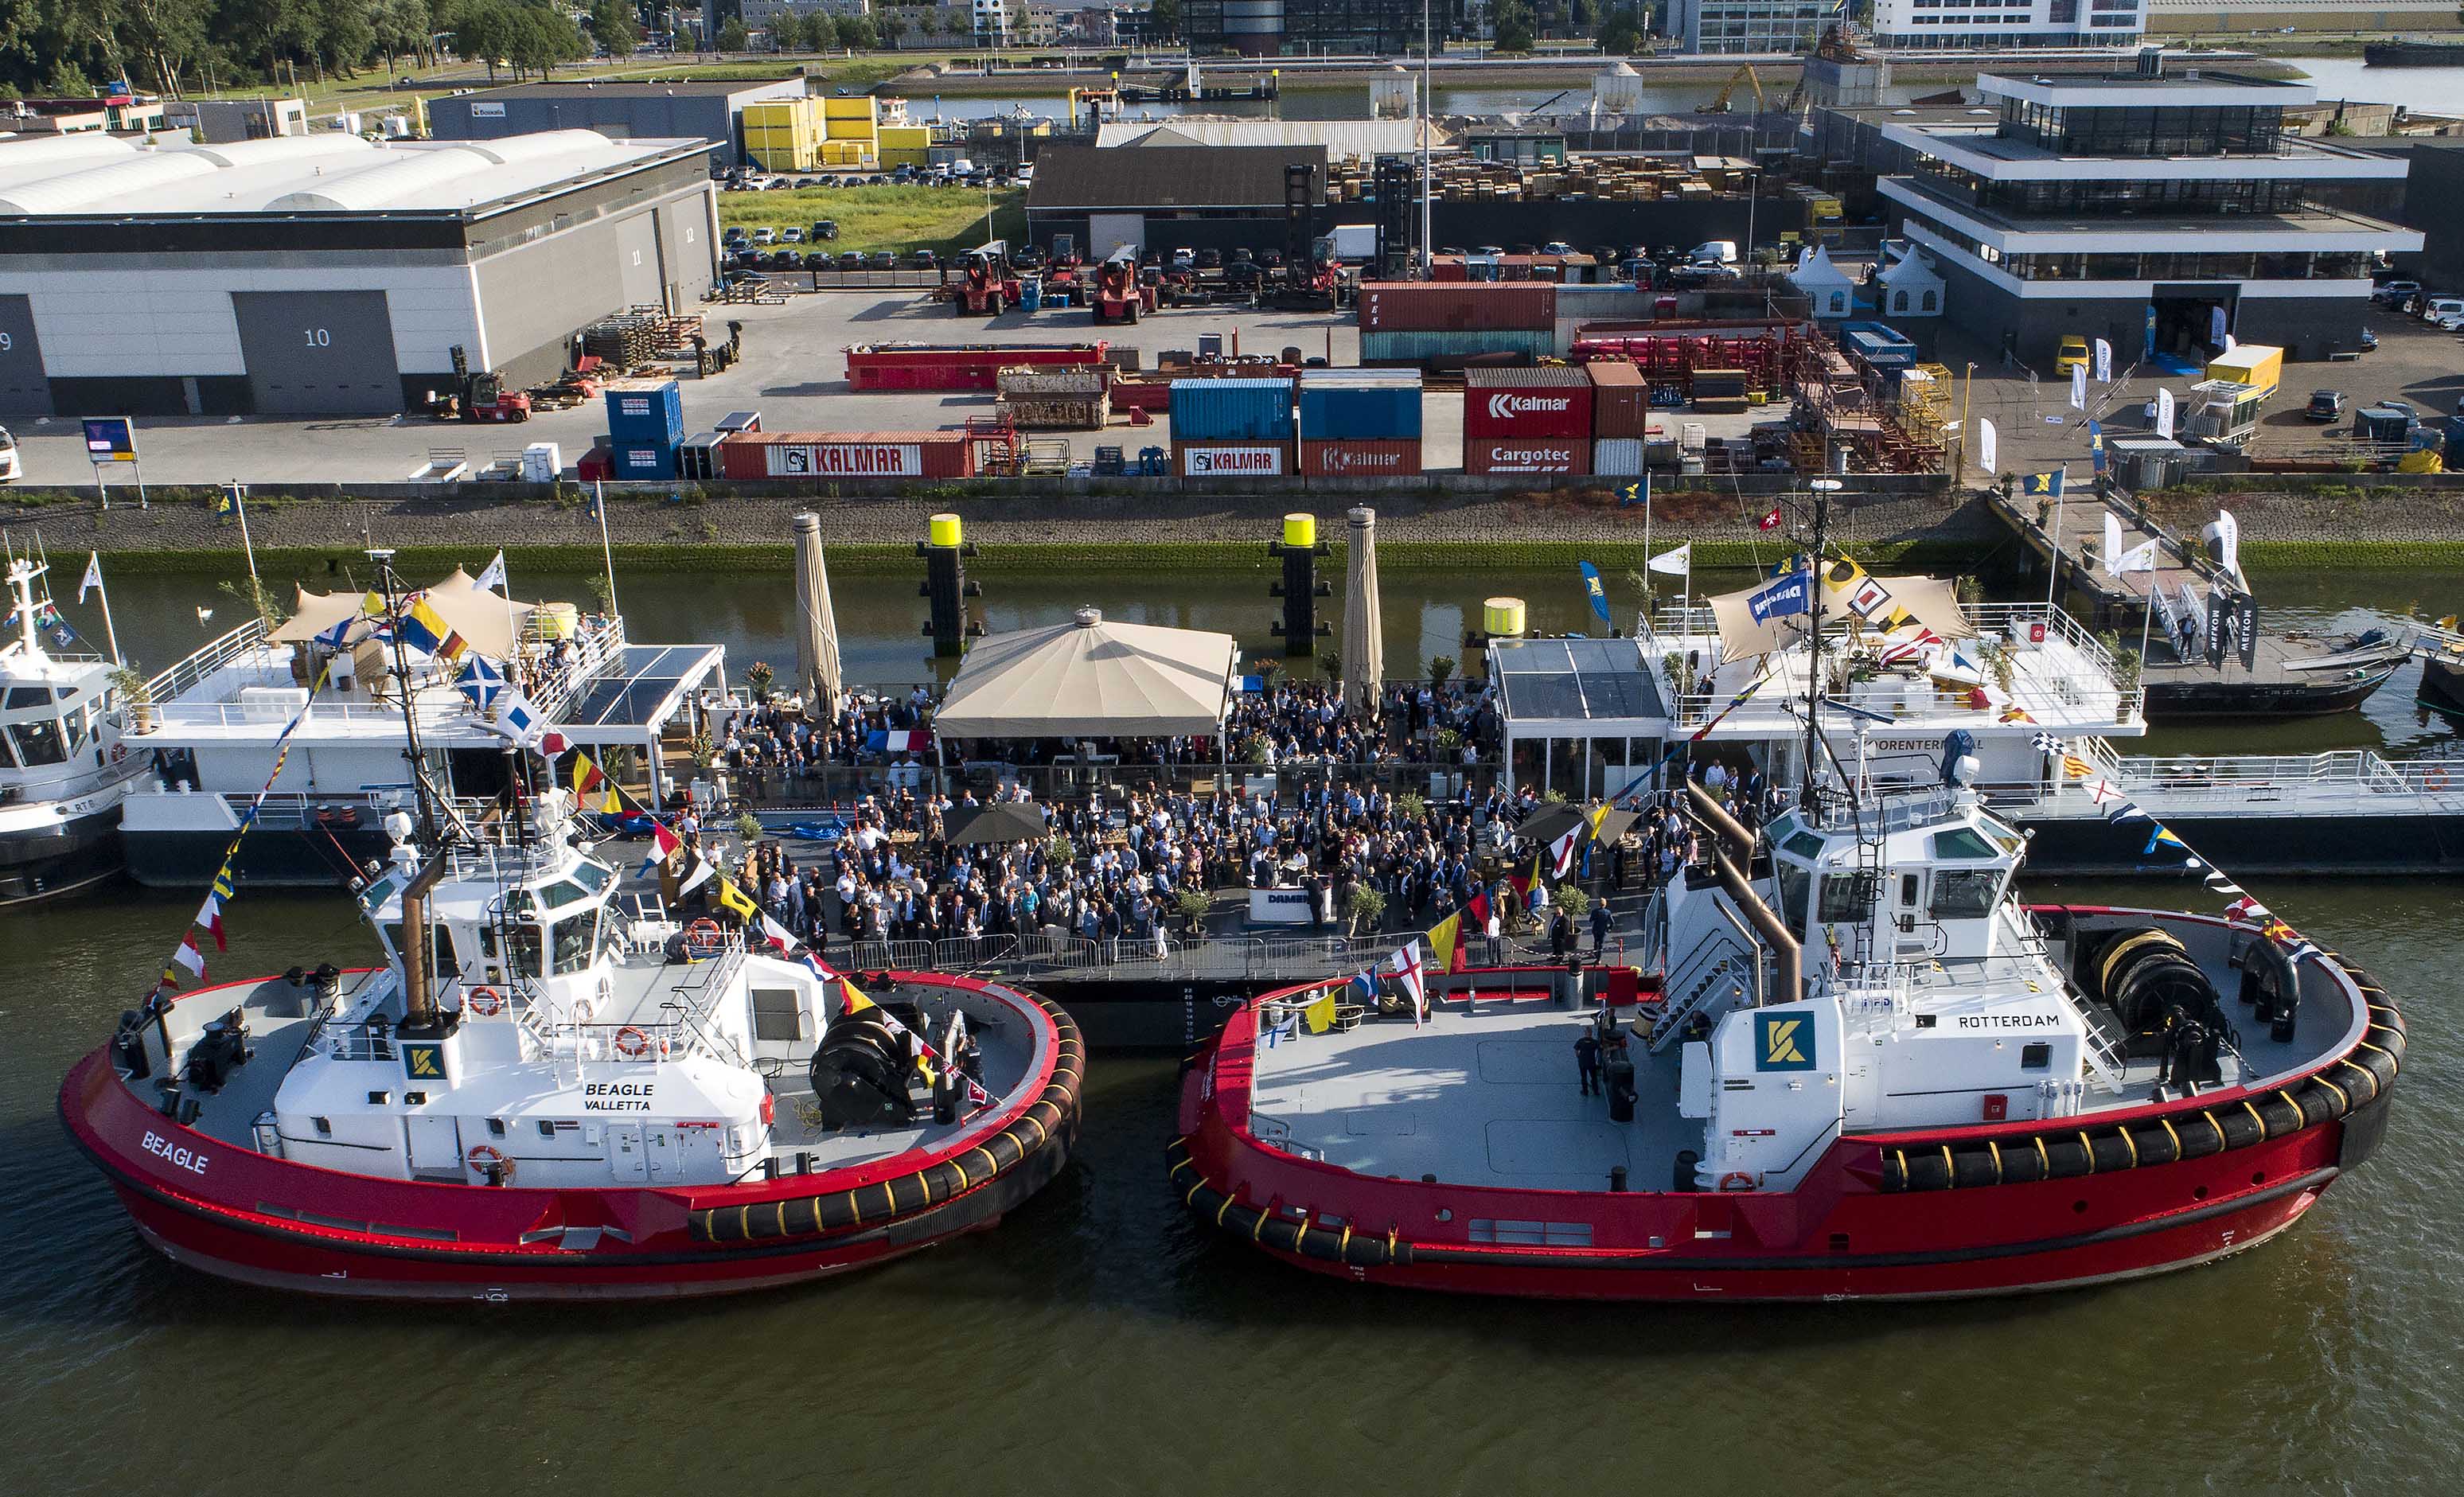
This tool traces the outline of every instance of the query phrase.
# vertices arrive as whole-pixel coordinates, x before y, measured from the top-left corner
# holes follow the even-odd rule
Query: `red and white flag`
[[[1423,969],[1419,942],[1416,938],[1396,951],[1386,961],[1386,968],[1395,975],[1398,985],[1409,995],[1412,1002],[1416,1028],[1427,1018],[1427,1002]]]
[[[1758,528],[1763,531],[1771,531],[1778,529],[1782,523],[1783,512],[1780,506],[1775,505],[1769,513],[1762,517],[1758,523]]]
[[[218,895],[209,892],[206,898],[194,924],[207,930],[211,935],[218,952],[227,951],[227,939],[220,914]]]
[[[1551,862],[1551,876],[1562,879],[1569,875],[1573,866],[1576,846],[1581,826],[1569,829],[1550,845],[1549,850]]]
[[[177,967],[187,970],[200,983],[207,980],[206,960],[196,940],[195,933],[192,929],[184,933],[181,943],[172,955],[171,960]],[[176,979],[167,968],[165,975],[166,982],[176,982]]]
[[[760,915],[760,927],[762,936],[780,954],[785,954],[793,948],[796,942],[793,933],[781,922],[766,913]]]

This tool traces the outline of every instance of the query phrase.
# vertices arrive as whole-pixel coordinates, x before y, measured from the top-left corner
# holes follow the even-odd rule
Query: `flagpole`
[[[234,512],[239,521],[252,584],[252,605],[263,614],[263,594],[253,548],[245,508],[245,487],[233,480],[231,485]]]
[[[107,639],[112,654],[115,666],[124,666],[125,662],[117,642],[116,629],[109,603],[107,583],[103,578],[99,565],[99,555],[92,559],[98,591],[100,595],[101,608],[105,622]]]
[[[603,557],[607,583],[609,612],[612,618],[620,613],[616,601],[615,584],[612,561],[612,547],[610,543],[605,499],[604,480],[595,480],[595,501],[603,541]]]
[[[2058,583],[2059,557],[2059,541],[2066,485],[2066,474],[2057,480],[2056,501],[2049,551],[2049,578],[2046,606],[2049,620],[2054,608]]]

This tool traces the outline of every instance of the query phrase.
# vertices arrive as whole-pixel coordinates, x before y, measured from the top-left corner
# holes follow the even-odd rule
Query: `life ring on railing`
[[[640,1028],[630,1025],[618,1028],[612,1042],[613,1052],[621,1059],[639,1060],[649,1055],[651,1050],[649,1037]]]
[[[683,934],[683,946],[689,958],[714,955],[724,947],[726,940],[725,933],[716,921],[709,918],[701,918],[693,921]]]
[[[2433,766],[2425,773],[2424,783],[2428,789],[2440,790],[2447,787],[2449,781],[2447,773],[2443,767]]]
[[[505,1003],[504,997],[492,987],[480,986],[470,991],[466,998],[464,1006],[469,1012],[481,1017],[493,1017],[504,1011]]]
[[[486,1143],[473,1145],[466,1155],[466,1163],[493,1182],[499,1185],[511,1182],[514,1172],[514,1162],[500,1151]]]
[[[127,756],[127,750],[124,742],[114,741],[110,755],[112,763],[117,764],[123,762]]]
[[[1733,1171],[1722,1176],[1718,1185],[1719,1192],[1753,1191],[1756,1187],[1753,1177],[1744,1172]]]

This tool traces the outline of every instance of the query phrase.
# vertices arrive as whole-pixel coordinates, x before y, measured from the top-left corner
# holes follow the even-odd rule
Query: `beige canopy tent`
[[[1843,559],[1829,564],[1821,575],[1821,603],[1826,627],[1852,619],[1859,629],[1881,633],[1909,623],[1921,625],[1945,640],[1972,636],[1977,631],[1968,621],[1951,583],[1924,576],[1875,577]],[[1750,600],[1771,584],[1768,583],[1707,599],[1718,623],[1724,662],[1751,658],[1802,643],[1810,616],[1806,613],[1779,614],[1757,620]]]
[[[1083,607],[1069,624],[985,638],[974,646],[953,681],[934,722],[935,743],[951,737],[1151,737],[1219,734],[1237,686],[1237,646],[1229,634],[1105,621],[1099,610]]]
[[[540,605],[515,602],[510,605],[502,595],[478,588],[474,580],[460,568],[424,591],[429,607],[474,649],[498,661],[509,657],[523,619]],[[311,640],[344,619],[359,616],[364,607],[365,592],[314,594],[302,588],[296,590],[293,615],[268,636],[275,643],[297,643]]]

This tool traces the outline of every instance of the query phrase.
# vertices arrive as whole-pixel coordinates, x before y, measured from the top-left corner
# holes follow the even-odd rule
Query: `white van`
[[[0,483],[11,482],[18,478],[21,473],[19,454],[14,438],[6,428],[0,428]]]
[[[1689,252],[1688,258],[1695,263],[1734,265],[1740,257],[1737,241],[1717,240],[1701,243]]]

